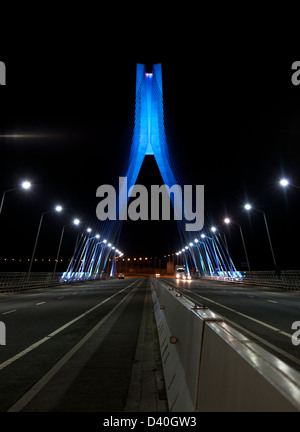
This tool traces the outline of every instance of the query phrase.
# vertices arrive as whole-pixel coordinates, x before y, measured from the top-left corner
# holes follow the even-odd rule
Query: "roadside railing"
[[[61,284],[60,279],[62,273],[44,272],[33,272],[28,276],[28,272],[0,272],[0,292],[19,291],[37,288],[41,288],[53,286]]]
[[[300,270],[284,270],[277,274],[273,271],[256,271],[246,272],[246,277],[245,275],[244,281],[253,284],[274,287],[289,289],[294,290],[300,290]]]
[[[195,278],[203,279],[207,279],[217,281],[222,281],[240,283],[249,283],[254,285],[267,286],[277,288],[282,288],[292,290],[300,290],[300,270],[284,270],[280,272],[275,274],[275,271],[249,271],[235,272],[240,275],[231,274],[230,272],[221,272],[217,275],[212,275],[198,276]]]

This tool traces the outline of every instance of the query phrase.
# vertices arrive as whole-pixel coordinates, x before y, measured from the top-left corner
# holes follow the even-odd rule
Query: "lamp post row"
[[[34,246],[27,277],[30,277],[31,270],[35,254],[37,244],[43,219],[44,215],[53,211],[59,212],[62,211],[62,206],[58,205],[54,209],[42,213],[39,224]],[[265,212],[256,208],[253,208],[250,204],[246,204],[244,207],[247,211],[254,210],[261,212],[263,215],[268,237],[270,247],[273,261],[275,268],[276,266],[276,261],[272,244],[269,230],[266,217]],[[4,202],[7,193],[21,188],[27,190],[31,188],[31,184],[29,181],[25,180],[18,186],[5,191],[3,193],[0,205],[0,215],[1,215]],[[227,224],[233,223],[239,227],[244,249],[248,267],[251,273],[249,261],[242,230],[241,225],[235,222],[232,222],[229,218],[225,218],[224,222]],[[54,273],[55,274],[58,259],[62,242],[65,227],[72,224],[67,224],[63,226],[61,234],[57,255],[55,262]],[[295,185],[290,183],[288,179],[282,178],[279,182],[280,185],[285,188],[291,186],[300,190],[300,186]],[[81,222],[77,219],[74,219],[73,223],[77,225]],[[213,232],[216,230],[213,226],[212,230]]]
[[[244,208],[248,211],[252,210],[257,211],[263,214],[264,221],[267,233],[269,243],[274,266],[275,270],[278,266],[276,261],[273,247],[270,234],[266,216],[265,212],[259,209],[253,207],[251,204],[248,203],[244,205]],[[240,232],[247,264],[250,273],[251,275],[251,270],[247,251],[241,225],[235,222],[232,222],[231,218],[225,217],[224,221],[227,225],[231,224],[231,223],[239,227]],[[287,179],[281,179],[279,183],[283,187],[292,186],[298,189],[300,189],[300,187],[295,185],[291,185]],[[210,229],[214,232],[216,231],[216,230],[215,226]],[[227,252],[228,254],[228,249],[227,242],[226,240],[226,246]],[[204,233],[202,236],[205,237]]]
[[[53,209],[42,213],[40,219],[38,229],[36,236],[33,250],[28,271],[27,275],[27,279],[29,279],[35,255],[37,245],[43,220],[45,214],[55,211],[60,213],[63,209],[61,205],[58,205]],[[29,190],[31,187],[31,183],[25,179],[19,186],[4,191],[2,197],[0,205],[0,215],[1,215],[4,203],[5,198],[7,193],[13,191],[20,189]],[[55,274],[58,259],[59,255],[65,227],[72,224],[68,224],[63,227],[62,231],[58,250],[53,274]],[[73,221],[73,225],[77,225],[81,222],[76,217]]]
[[[27,275],[27,281],[30,277],[31,271],[34,260],[38,241],[43,220],[45,215],[52,212],[61,212],[63,209],[61,205],[56,205],[52,210],[44,211],[41,215],[37,232],[36,236],[33,250]],[[65,228],[70,225],[79,225],[81,221],[77,218],[75,218],[72,223],[66,224],[63,227],[61,232],[59,244],[53,272],[53,277],[55,274],[57,265],[60,253],[60,251],[64,234]],[[0,206],[0,216],[2,211],[5,198],[7,193],[21,188],[27,190],[31,188],[31,183],[28,181],[23,181],[20,185],[11,189],[4,191],[1,201]],[[115,250],[122,255],[124,254],[114,247],[111,248]],[[93,230],[91,228],[87,228],[87,232],[89,233]],[[101,236],[97,235],[92,238],[98,238]],[[109,242],[109,246],[113,246],[110,244]],[[103,241],[106,243],[106,240]]]

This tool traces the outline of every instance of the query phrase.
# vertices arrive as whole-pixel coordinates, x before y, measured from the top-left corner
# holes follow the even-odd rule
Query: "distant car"
[[[181,279],[182,280],[190,280],[191,278],[191,276],[189,275],[187,275],[185,268],[178,268],[176,271],[176,276],[175,276],[177,280]]]
[[[125,278],[123,274],[121,273],[119,274],[118,275],[118,279],[124,279]]]

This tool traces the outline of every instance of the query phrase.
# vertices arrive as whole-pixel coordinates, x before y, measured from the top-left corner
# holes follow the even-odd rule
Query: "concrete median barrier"
[[[275,356],[226,323],[223,318],[207,308],[195,308],[194,304],[176,291],[164,285],[162,281],[152,279],[152,293],[161,351],[169,406],[170,412],[217,411],[300,411],[300,373],[286,364]]]
[[[204,324],[207,321],[219,321],[222,319],[213,312],[207,309],[193,309],[195,304],[183,297],[179,297],[177,292],[164,287],[155,280],[156,289],[153,293],[154,308],[158,331],[168,399],[170,411],[195,411],[197,400],[197,393],[199,373],[199,367]]]

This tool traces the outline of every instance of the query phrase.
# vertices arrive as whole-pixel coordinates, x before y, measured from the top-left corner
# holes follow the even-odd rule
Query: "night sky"
[[[128,144],[126,130],[132,119],[134,108],[136,63],[144,63],[150,71],[153,63],[162,63],[164,101],[168,118],[172,124],[182,153],[182,168],[186,169],[195,184],[203,184],[205,188],[205,207],[207,229],[213,224],[226,233],[232,258],[238,269],[245,260],[239,231],[236,226],[226,227],[222,220],[227,216],[242,226],[252,269],[272,269],[272,258],[262,215],[258,212],[246,213],[242,206],[248,201],[266,214],[276,259],[284,270],[299,269],[298,230],[300,189],[283,189],[277,184],[283,175],[300,187],[299,163],[300,159],[300,88],[291,84],[291,63],[300,59],[299,52],[268,33],[262,38],[244,37],[225,38],[220,34],[216,41],[193,38],[179,45],[169,37],[165,44],[149,43],[138,49],[132,42],[122,45],[121,34],[117,41],[97,40],[96,33],[91,37],[50,37],[38,45],[36,39],[19,38],[18,42],[0,46],[0,59],[7,64],[7,86],[0,86],[0,134],[23,133],[41,136],[25,138],[0,138],[0,183],[2,192],[15,187],[25,178],[33,182],[32,190],[7,193],[0,220],[1,252],[0,271],[4,271],[3,258],[30,258],[41,213],[51,209],[58,202],[65,208],[63,214],[47,214],[44,218],[36,258],[54,259],[57,250],[61,228],[76,216],[82,220],[82,228],[96,223],[97,187],[105,183],[111,184],[122,172],[123,156]],[[129,222],[123,225],[119,246],[126,256],[163,256],[182,248],[174,222],[149,222]],[[152,158],[147,157],[137,182],[145,185],[160,182],[160,175]],[[78,230],[70,225],[66,230],[61,257],[71,258]]]

